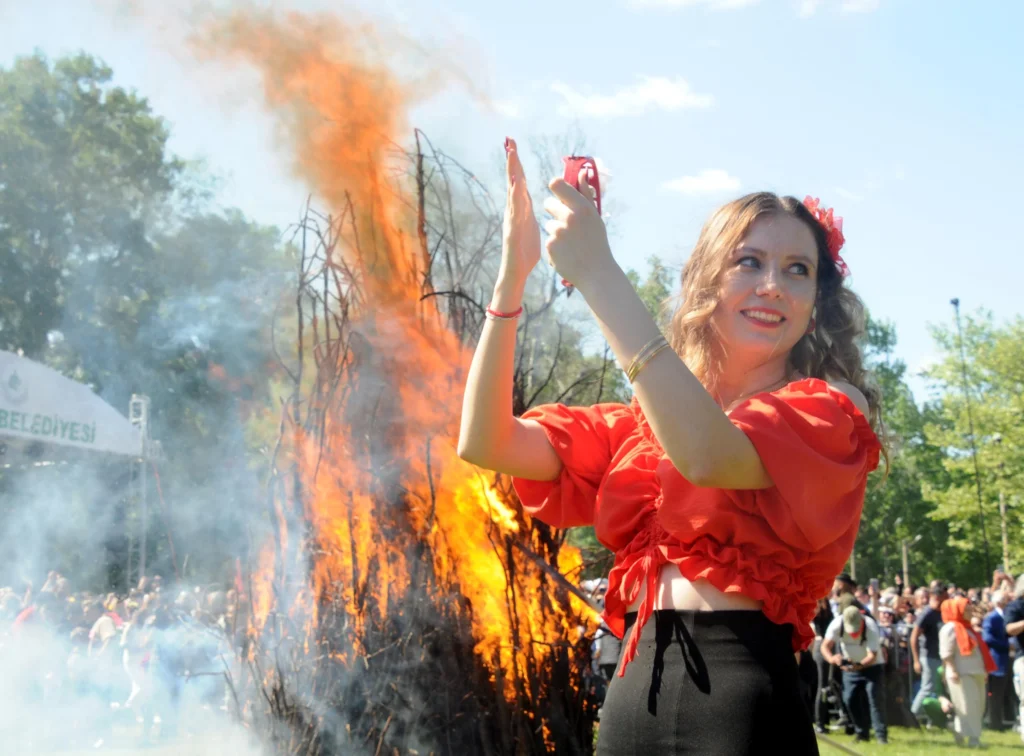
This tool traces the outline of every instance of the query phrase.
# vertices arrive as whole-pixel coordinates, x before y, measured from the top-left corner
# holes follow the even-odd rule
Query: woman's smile
[[[759,328],[776,329],[782,326],[786,319],[781,313],[773,309],[757,307],[741,310],[740,313],[752,324]]]

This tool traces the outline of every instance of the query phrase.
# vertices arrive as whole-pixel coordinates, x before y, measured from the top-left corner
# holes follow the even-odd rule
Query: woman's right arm
[[[457,453],[461,458],[480,467],[529,480],[554,480],[561,473],[562,463],[539,422],[515,418],[512,412],[514,362],[518,319],[487,319],[485,323],[470,366],[464,395]],[[507,166],[508,186],[504,225],[502,263],[490,307],[497,312],[513,312],[521,306],[527,278],[540,257],[540,236],[522,166],[514,142],[507,140]]]

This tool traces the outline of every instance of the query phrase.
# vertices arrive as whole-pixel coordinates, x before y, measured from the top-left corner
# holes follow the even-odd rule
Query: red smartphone
[[[589,171],[588,182],[595,192],[595,203],[599,215],[601,215],[602,205],[602,198],[599,173],[595,160],[589,156],[563,156],[564,170],[563,179],[580,192],[580,177],[582,173],[585,177]],[[573,284],[562,278],[562,284],[571,289]]]
[[[586,156],[568,156],[563,158],[564,168],[564,180],[579,191],[580,187],[580,175],[590,172],[589,183],[595,192],[595,202],[599,215],[601,214],[601,194],[600,179],[596,163],[592,157]]]

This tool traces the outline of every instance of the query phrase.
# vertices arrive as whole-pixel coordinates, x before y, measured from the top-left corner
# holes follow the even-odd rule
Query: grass
[[[969,749],[956,747],[952,732],[935,729],[929,730],[916,730],[899,727],[889,727],[889,745],[881,745],[874,742],[866,743],[854,743],[854,738],[835,731],[827,737],[863,756],[941,756],[945,754],[962,754]],[[981,741],[985,752],[994,756],[1024,756],[1024,745],[1019,734],[1011,731],[999,733],[983,729]],[[820,756],[838,756],[845,752],[823,741],[819,741]]]

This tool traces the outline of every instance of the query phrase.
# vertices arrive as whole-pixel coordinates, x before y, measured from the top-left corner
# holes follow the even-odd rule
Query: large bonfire
[[[258,694],[243,707],[255,722],[270,723],[280,751],[307,754],[360,753],[518,754],[591,752],[592,726],[580,680],[589,660],[585,633],[596,613],[564,575],[578,575],[581,556],[557,533],[523,515],[507,481],[461,462],[455,453],[461,390],[481,315],[466,284],[482,275],[479,255],[470,260],[456,238],[456,189],[484,199],[480,186],[405,124],[413,86],[373,60],[371,30],[347,27],[329,18],[240,14],[221,20],[201,41],[207,52],[244,61],[260,71],[267,106],[277,115],[295,157],[295,169],[312,187],[324,214],[308,211],[294,239],[300,258],[294,313],[287,319],[298,352],[281,358],[292,388],[284,412],[269,487],[274,534],[252,560],[249,592],[253,605],[250,667]],[[491,221],[477,249],[493,249],[497,226]],[[416,145],[407,152],[397,146],[404,137]]]

